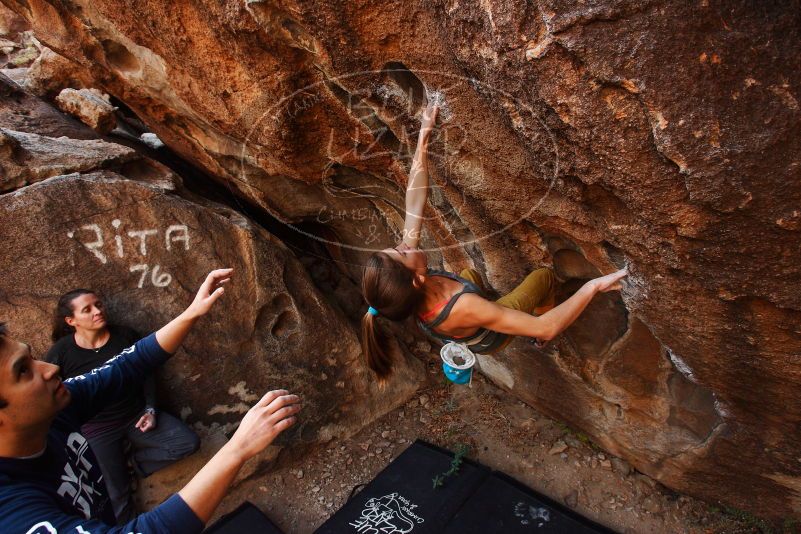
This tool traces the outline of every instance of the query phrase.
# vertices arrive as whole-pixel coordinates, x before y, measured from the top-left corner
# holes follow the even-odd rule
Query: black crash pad
[[[561,533],[572,534],[613,533],[613,531],[592,522],[573,511],[530,489],[504,474],[496,472],[486,480],[466,502],[449,523],[443,534],[520,534],[533,532],[553,534]]]
[[[433,479],[450,468],[453,453],[418,440],[401,454],[317,530],[315,534],[477,534],[538,532],[571,534],[606,533],[613,532],[590,521],[569,509],[538,494],[509,477],[465,458],[458,473],[446,479],[441,487],[433,488]]]
[[[252,503],[246,501],[233,511],[223,516],[217,521],[205,530],[203,534],[283,534],[283,532],[262,512]]]
[[[457,474],[447,478],[442,486],[434,489],[432,478],[449,470],[453,454],[432,445],[417,441],[402,453],[317,530],[315,534],[381,534],[388,533],[441,534],[448,522],[490,474],[491,470],[465,458]]]

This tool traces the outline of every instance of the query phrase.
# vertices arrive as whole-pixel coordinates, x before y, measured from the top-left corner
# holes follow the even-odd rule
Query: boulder
[[[216,177],[224,192],[286,224],[294,234],[314,236],[356,281],[367,253],[394,244],[402,219],[402,197],[426,89],[444,94],[443,118],[431,148],[433,187],[425,242],[434,265],[477,268],[498,292],[509,291],[532,268],[552,264],[564,279],[559,298],[565,298],[589,276],[628,264],[631,274],[624,292],[597,299],[579,321],[544,353],[523,339],[481,362],[482,371],[519,398],[560,419],[671,488],[775,518],[801,514],[801,444],[796,438],[801,412],[797,392],[801,384],[801,294],[798,290],[801,206],[799,181],[801,62],[796,6],[777,3],[756,8],[741,2],[577,2],[484,0],[356,4],[324,2],[206,1],[174,4],[104,0],[77,4],[36,0],[1,0],[27,18],[46,45],[91,70],[97,87],[123,101],[166,145]]]
[[[31,64],[39,54],[40,44],[33,36],[28,23],[25,18],[6,7],[0,4],[0,69],[18,70]]]
[[[55,98],[63,90],[67,88],[78,89],[83,89],[91,87],[93,79],[87,69],[44,46],[40,54],[27,70],[24,76],[24,87],[36,95],[51,100]]]
[[[88,127],[72,117],[61,112],[45,101],[28,91],[22,86],[0,72],[0,124],[4,128],[11,130],[56,138],[61,137],[67,137],[73,139],[98,139],[98,134]]]
[[[94,130],[101,134],[107,134],[116,127],[115,107],[110,104],[108,96],[96,89],[80,89],[64,88],[54,100],[61,110],[75,116]]]
[[[162,174],[167,176],[172,175],[170,171],[158,163],[143,157],[131,148],[101,140],[81,140],[64,137],[55,138],[0,128],[0,193],[10,191],[57,175],[103,169],[112,169],[141,179],[146,175],[155,176]]]
[[[4,5],[0,5],[0,36],[6,37],[12,39],[16,37],[19,34],[31,28],[25,18]]]

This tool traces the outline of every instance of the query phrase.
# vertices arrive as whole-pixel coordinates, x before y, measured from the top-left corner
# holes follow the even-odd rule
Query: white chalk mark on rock
[[[149,229],[149,230],[129,231],[128,236],[132,237],[137,237],[140,239],[139,248],[140,252],[143,256],[147,256],[147,251],[146,242],[147,236],[158,234],[157,230],[153,229]]]
[[[251,392],[246,386],[246,381],[239,381],[236,385],[229,388],[227,392],[231,395],[235,395],[244,402],[254,402],[259,400],[260,396]]]

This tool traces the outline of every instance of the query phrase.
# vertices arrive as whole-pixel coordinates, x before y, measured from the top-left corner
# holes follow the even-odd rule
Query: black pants
[[[156,419],[156,427],[144,433],[134,426],[141,415],[114,429],[87,438],[92,449],[98,460],[118,523],[130,521],[136,516],[131,500],[131,484],[125,451],[126,440],[131,444],[134,467],[143,478],[195,452],[201,444],[196,433],[178,419],[165,412],[158,412]]]

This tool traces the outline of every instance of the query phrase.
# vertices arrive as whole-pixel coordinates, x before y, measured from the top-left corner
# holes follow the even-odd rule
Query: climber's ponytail
[[[376,316],[368,312],[362,317],[362,328],[361,337],[362,349],[366,359],[367,366],[373,371],[380,382],[384,382],[392,374],[392,358],[390,353],[383,348],[386,341],[386,337],[382,332]]]
[[[377,252],[370,257],[364,270],[362,280],[362,290],[366,301],[375,310],[375,314],[368,311],[362,319],[362,347],[368,367],[374,371],[379,381],[384,382],[392,373],[393,362],[391,354],[386,348],[386,338],[382,331],[378,320],[378,316],[397,321],[404,320],[412,314],[424,296],[422,290],[414,286],[414,273],[382,252]]]

